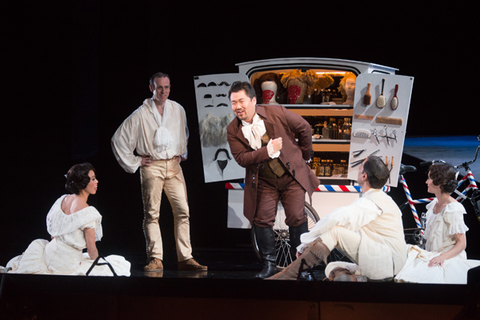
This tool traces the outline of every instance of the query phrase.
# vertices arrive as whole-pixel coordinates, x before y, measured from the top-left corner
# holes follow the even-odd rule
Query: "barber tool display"
[[[375,120],[377,124],[378,123],[389,124],[397,125],[401,126],[403,123],[403,119],[401,118],[393,118],[377,116]]]
[[[371,135],[371,132],[366,129],[358,129],[354,131],[353,136],[354,137],[358,138],[362,138],[369,139]]]
[[[398,107],[399,102],[398,99],[397,95],[398,89],[398,84],[395,85],[394,97],[392,99],[391,104],[391,108],[392,110],[396,110]]]
[[[372,97],[370,92],[371,84],[372,83],[368,83],[367,90],[364,96],[364,98],[363,103],[367,106],[369,106],[371,103],[371,99]]]
[[[386,104],[386,99],[384,95],[384,90],[385,78],[383,78],[382,81],[382,85],[381,94],[377,99],[376,104],[378,108],[384,108]]]
[[[354,170],[349,170],[348,175],[348,179],[356,179],[359,162],[356,157],[357,151],[365,149],[364,153],[369,153],[379,150],[377,155],[385,159],[392,178],[388,183],[389,186],[396,186],[398,182],[394,177],[397,175],[400,168],[399,161],[395,162],[394,159],[401,159],[402,155],[409,109],[413,77],[383,74],[363,74],[357,77],[357,87],[368,93],[371,86],[375,99],[370,106],[368,103],[369,98],[365,92],[360,99],[356,99],[353,112],[352,137],[350,141],[349,167]],[[401,101],[403,106],[399,107]]]

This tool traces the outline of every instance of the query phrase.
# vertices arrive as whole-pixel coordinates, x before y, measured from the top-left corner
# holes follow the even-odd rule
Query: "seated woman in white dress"
[[[480,265],[480,260],[467,260],[465,249],[466,245],[465,233],[469,230],[464,221],[463,216],[466,212],[464,207],[449,195],[455,190],[457,183],[455,170],[450,166],[443,163],[430,166],[427,183],[429,193],[433,193],[436,197],[427,207],[425,232],[426,242],[426,251],[416,246],[408,245],[408,255],[406,263],[395,279],[398,282],[457,284],[467,284],[467,271]]]
[[[99,254],[95,242],[101,240],[102,236],[101,215],[96,209],[87,204],[88,196],[96,194],[98,183],[93,166],[88,163],[74,165],[66,175],[67,181],[64,187],[73,194],[61,196],[54,204],[48,213],[46,218],[47,230],[52,237],[51,241],[40,239],[33,241],[22,255],[15,257],[8,262],[5,270],[9,273],[80,275],[85,275]],[[130,276],[130,263],[122,257],[117,255],[111,255],[104,258],[111,264],[117,275]],[[108,265],[96,265],[89,275],[109,276],[113,275]],[[81,252],[87,247],[87,253]],[[101,258],[99,262],[105,262]]]

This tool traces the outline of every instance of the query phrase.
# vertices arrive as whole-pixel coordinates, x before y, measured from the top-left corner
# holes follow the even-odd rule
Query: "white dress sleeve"
[[[80,227],[80,230],[84,231],[84,229],[95,229],[97,227],[97,223],[96,221],[93,221],[89,222]]]
[[[102,240],[103,232],[101,224],[102,217],[96,208],[90,206],[71,214],[67,215],[61,210],[61,205],[63,198],[67,195],[64,195],[58,199],[52,207],[47,215],[47,232],[53,237],[61,236],[72,233],[79,229],[83,230],[82,227],[86,225],[93,226],[95,229],[95,233],[96,241]]]
[[[446,229],[446,235],[452,235],[465,233],[469,230],[464,221],[463,216],[466,212],[462,204],[456,202],[452,202],[447,205],[445,209],[444,218]]]

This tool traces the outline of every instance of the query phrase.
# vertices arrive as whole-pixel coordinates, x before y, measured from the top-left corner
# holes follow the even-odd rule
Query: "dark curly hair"
[[[443,193],[451,193],[455,190],[457,186],[456,173],[455,169],[450,165],[446,164],[435,164],[429,167],[428,173],[430,178],[435,186],[439,186]]]
[[[66,190],[77,195],[79,194],[81,190],[85,189],[90,181],[89,172],[91,171],[95,172],[94,167],[90,163],[86,162],[85,163],[77,164],[71,167],[66,175],[67,180],[65,184]]]

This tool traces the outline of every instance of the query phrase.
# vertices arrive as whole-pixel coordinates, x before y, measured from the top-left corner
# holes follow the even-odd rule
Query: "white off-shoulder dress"
[[[428,264],[431,259],[451,249],[456,244],[455,234],[466,233],[468,229],[464,222],[463,216],[466,212],[462,204],[455,202],[449,203],[442,211],[437,214],[433,214],[433,208],[439,200],[435,199],[427,205],[425,236],[426,238],[426,251],[416,246],[408,245],[408,255],[407,260],[404,266],[394,279],[398,282],[431,283],[450,284],[467,284],[467,273],[469,269],[480,266],[480,260],[468,260],[464,250],[454,257],[444,261],[443,266],[437,266],[429,267]]]
[[[102,217],[95,207],[89,206],[77,212],[68,215],[63,212],[61,208],[62,200],[68,195],[63,195],[54,203],[47,216],[47,230],[53,238],[51,241],[40,239],[35,240],[31,243],[23,254],[15,257],[8,262],[6,266],[9,273],[46,274],[79,275],[85,275],[88,270],[94,261],[89,258],[88,253],[83,253],[83,249],[86,248],[86,242],[83,230],[86,228],[94,228],[96,241],[101,240],[103,234],[101,222]],[[117,274],[123,276],[130,276],[130,263],[124,257],[117,255],[110,255],[105,258],[112,266]],[[96,265],[89,275],[102,276],[112,276],[113,274],[107,265]],[[105,262],[101,258],[99,262]]]

